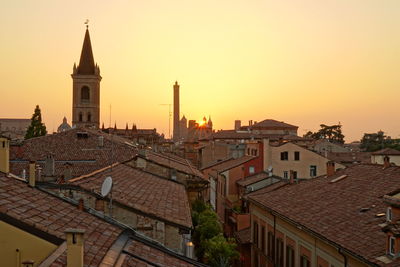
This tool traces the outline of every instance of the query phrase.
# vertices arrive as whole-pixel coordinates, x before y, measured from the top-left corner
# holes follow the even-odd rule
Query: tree
[[[329,140],[331,142],[335,143],[344,144],[344,136],[341,129],[342,125],[340,123],[336,125],[331,125],[331,126],[323,124],[320,125],[321,129],[316,132],[312,133],[314,132],[308,131],[303,137],[312,138],[316,140],[323,139]]]
[[[35,109],[31,119],[31,123],[27,130],[25,137],[25,139],[29,139],[34,137],[43,136],[47,134],[46,126],[42,122],[41,111],[38,105],[37,105]]]
[[[362,139],[361,138],[361,143],[360,148],[368,152],[372,152],[377,151],[384,148],[391,148],[395,149],[400,150],[400,139],[393,139],[389,136],[385,136],[383,131],[379,131],[376,133],[365,133]]]
[[[205,256],[208,260],[208,264],[214,267],[226,267],[231,266],[232,261],[239,257],[239,253],[236,249],[236,244],[233,239],[226,240],[222,234],[219,234],[210,239],[206,241]]]

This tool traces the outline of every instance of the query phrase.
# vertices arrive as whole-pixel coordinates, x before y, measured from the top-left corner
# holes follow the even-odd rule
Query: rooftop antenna
[[[112,217],[112,190],[113,182],[111,176],[107,176],[103,182],[101,189],[101,195],[103,198],[109,195],[110,195],[109,209],[110,217]]]
[[[172,104],[158,104],[161,106],[168,106],[169,108],[169,124],[168,133],[170,140],[171,138],[171,123],[172,113],[171,108]]]

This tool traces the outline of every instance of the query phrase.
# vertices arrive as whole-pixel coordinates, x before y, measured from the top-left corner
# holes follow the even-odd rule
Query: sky
[[[155,128],[168,136],[168,106],[159,104],[173,104],[173,84],[176,79],[181,86],[181,114],[190,119],[200,120],[204,116],[211,116],[215,129],[233,129],[234,120],[241,119],[244,126],[250,120],[274,119],[299,126],[298,134],[302,135],[309,130],[317,131],[320,124],[342,124],[346,142],[360,140],[364,133],[382,130],[393,138],[400,138],[399,100],[400,96],[400,1],[396,0],[294,0],[288,1],[253,0],[249,1],[239,0],[148,0],[144,1],[124,0],[76,0],[64,1],[42,0],[3,0],[0,12],[0,118],[30,118],[36,105],[40,105],[44,122],[50,132],[55,131],[65,115],[71,122],[72,100],[72,69],[74,62],[79,62],[85,29],[84,21],[88,19],[94,57],[101,70],[101,122],[109,125],[111,104],[111,124],[123,128],[134,123],[140,128]]]

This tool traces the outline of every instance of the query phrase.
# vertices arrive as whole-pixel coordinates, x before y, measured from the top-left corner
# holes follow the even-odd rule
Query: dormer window
[[[389,207],[387,208],[386,219],[389,223],[390,222],[392,221],[392,211],[391,207]]]

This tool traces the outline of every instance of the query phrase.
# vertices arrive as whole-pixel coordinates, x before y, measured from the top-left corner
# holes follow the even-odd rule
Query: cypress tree
[[[31,122],[30,126],[29,126],[25,136],[25,139],[29,139],[34,137],[43,136],[47,134],[46,126],[42,122],[41,111],[38,105],[37,105],[34,111],[34,114],[32,115]]]

